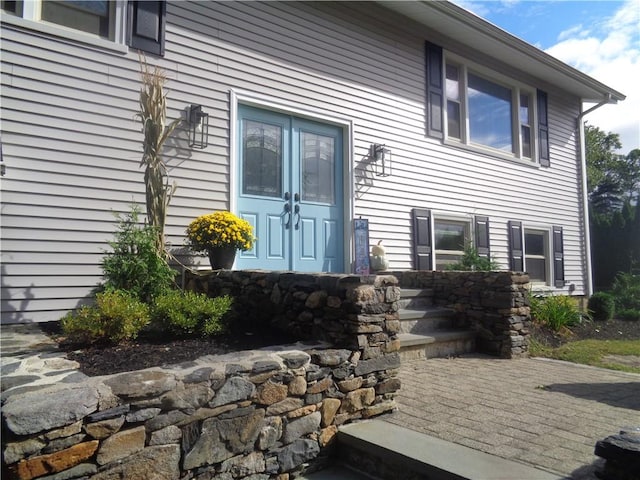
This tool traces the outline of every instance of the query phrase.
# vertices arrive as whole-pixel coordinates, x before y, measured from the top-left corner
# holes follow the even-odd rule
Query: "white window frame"
[[[124,53],[129,52],[126,43],[126,0],[110,0],[110,3],[115,4],[112,8],[112,18],[110,19],[109,38],[103,37],[54,23],[41,20],[41,13],[43,0],[23,0],[22,5],[22,15],[18,11],[16,15],[2,11],[2,22],[7,24],[38,31],[58,37]]]
[[[445,84],[444,91],[444,120],[443,125],[445,142],[451,144],[458,145],[485,153],[491,152],[491,154],[538,164],[538,149],[537,144],[538,134],[537,121],[538,117],[537,106],[537,90],[533,87],[517,81],[474,63],[454,54],[445,51],[443,55]],[[468,76],[470,72],[477,76],[495,84],[509,89],[511,93],[511,116],[512,152],[477,143],[471,142],[470,135],[468,93]],[[455,101],[460,105],[460,139],[449,136],[448,99],[446,83],[446,68],[448,64],[458,68],[459,80],[459,99]],[[527,123],[521,118],[520,107],[520,94],[526,94],[529,98],[529,118]],[[530,157],[523,156],[522,125],[527,126],[530,130]]]
[[[433,246],[433,269],[438,271],[438,256],[451,255],[457,255],[461,256],[464,254],[464,250],[444,250],[436,248],[436,223],[445,223],[461,225],[465,228],[465,244],[462,249],[468,244],[473,243],[474,233],[474,223],[472,218],[464,216],[439,215],[436,213],[432,215],[432,236],[431,243]]]
[[[524,271],[528,273],[527,264],[527,259],[544,259],[545,271],[545,280],[543,281],[531,279],[531,283],[535,285],[546,286],[550,286],[553,284],[552,280],[554,276],[553,267],[553,259],[552,230],[546,227],[526,226],[523,225],[522,231],[523,263]],[[534,234],[543,236],[544,255],[527,255],[526,238],[526,234]]]

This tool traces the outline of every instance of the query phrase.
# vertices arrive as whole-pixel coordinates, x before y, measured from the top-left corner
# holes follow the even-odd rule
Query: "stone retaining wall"
[[[515,358],[528,356],[529,333],[531,326],[530,306],[528,298],[530,285],[527,273],[505,272],[398,271],[385,273],[398,277],[400,287],[409,288],[426,288],[433,289],[434,300],[436,304],[454,309],[457,313],[458,326],[472,328],[477,331],[476,345],[479,352],[506,358]]]
[[[321,466],[339,424],[363,418],[369,418],[395,409],[394,394],[401,385],[396,377],[399,364],[397,333],[399,322],[395,303],[400,296],[395,276],[307,275],[259,272],[215,272],[205,276],[195,276],[188,281],[193,289],[234,293],[237,316],[254,314],[253,321],[273,318],[275,323],[302,338],[325,341],[208,357],[184,364],[92,378],[78,383],[60,384],[7,396],[2,408],[3,478],[60,480],[74,478],[111,479],[215,479],[287,480],[310,465]]]

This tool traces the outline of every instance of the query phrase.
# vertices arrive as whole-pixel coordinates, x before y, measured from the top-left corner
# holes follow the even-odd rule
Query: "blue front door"
[[[252,250],[240,254],[235,268],[252,268],[272,270],[288,270],[310,272],[342,272],[344,268],[343,248],[342,185],[342,130],[338,127],[246,106],[239,106],[238,125],[239,174],[238,179],[238,214],[253,225],[257,242]]]

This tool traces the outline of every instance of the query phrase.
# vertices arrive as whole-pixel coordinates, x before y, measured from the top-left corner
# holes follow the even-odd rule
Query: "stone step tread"
[[[368,420],[339,427],[338,442],[344,448],[353,448],[402,466],[427,478],[466,480],[505,480],[509,479],[546,480],[561,480],[560,476],[537,468],[482,452],[460,445],[433,437],[381,420]]]
[[[406,298],[425,297],[433,297],[434,290],[430,288],[406,288],[402,287],[401,290],[401,298],[406,299]]]
[[[350,469],[339,465],[337,466],[332,466],[326,469],[299,477],[296,477],[300,480],[367,480],[378,479],[378,477],[373,477]]]
[[[427,307],[419,309],[406,308],[398,310],[399,320],[408,320],[439,317],[443,318],[450,317],[455,315],[455,311],[446,308],[438,307]]]
[[[473,330],[445,330],[441,331],[437,331],[426,334],[403,333],[397,334],[401,347],[405,347],[430,344],[432,343],[471,339],[475,338],[476,334]]]

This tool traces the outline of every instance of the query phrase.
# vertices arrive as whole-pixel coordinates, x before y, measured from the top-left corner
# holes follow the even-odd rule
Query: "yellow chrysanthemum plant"
[[[244,251],[251,249],[255,240],[253,233],[253,228],[251,224],[228,211],[218,211],[203,215],[197,218],[190,223],[186,231],[189,247],[196,252],[205,253],[210,251],[218,247],[232,247]]]

